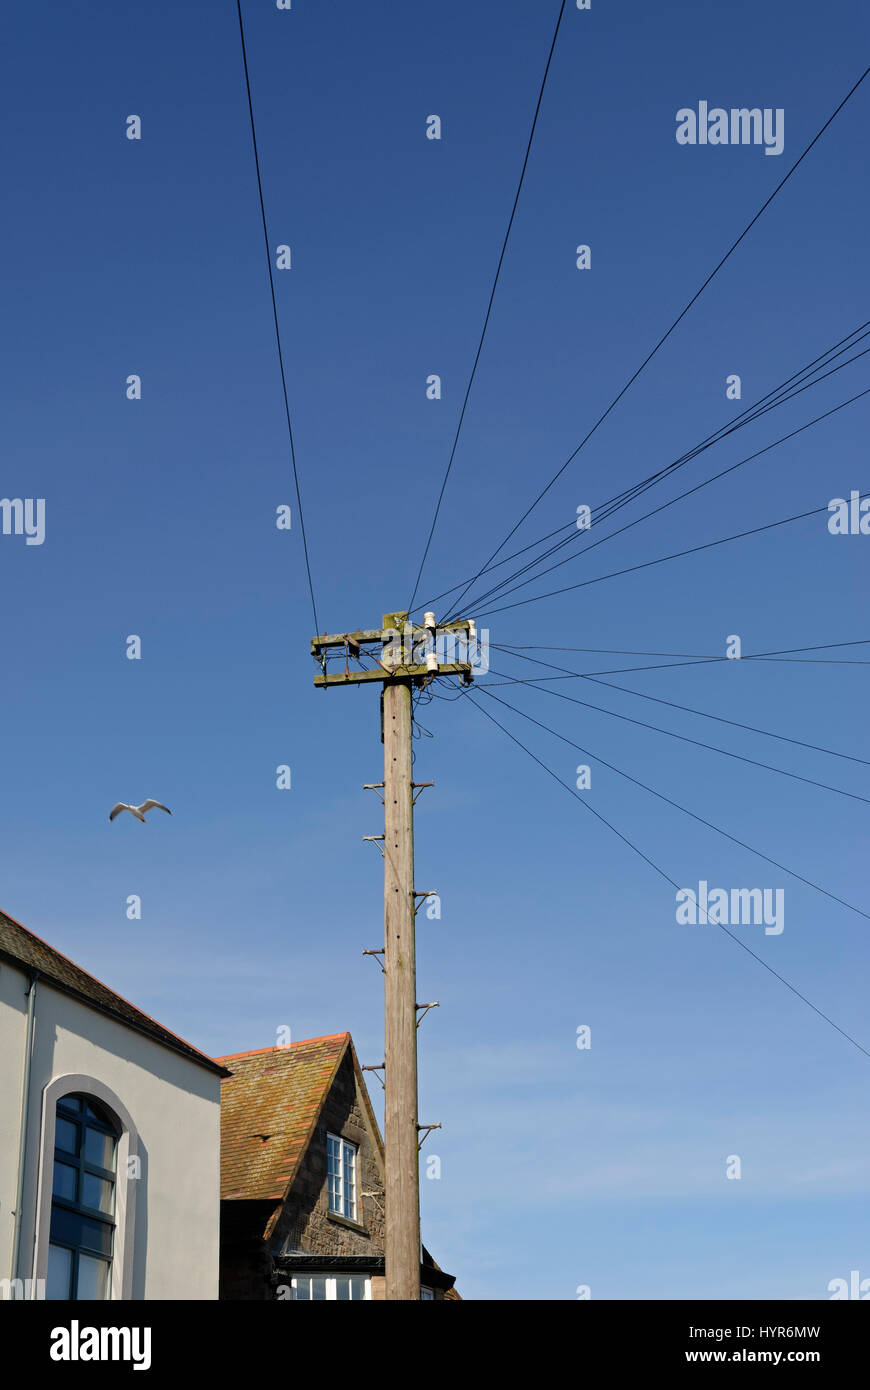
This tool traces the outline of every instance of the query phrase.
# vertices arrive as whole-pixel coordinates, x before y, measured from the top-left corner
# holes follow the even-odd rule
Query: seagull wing
[[[154,808],[163,810],[168,814],[172,814],[170,810],[162,804],[152,799],[148,799],[138,808],[143,815],[149,810]]]
[[[125,809],[130,809],[125,803],[117,803],[112,810],[109,817],[110,821],[113,821],[119,813]]]

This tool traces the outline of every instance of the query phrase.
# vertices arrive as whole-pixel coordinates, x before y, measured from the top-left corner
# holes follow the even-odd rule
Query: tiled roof
[[[38,972],[40,980],[71,995],[220,1075],[225,1075],[225,1068],[164,1027],[5,913],[0,910],[0,958]]]
[[[310,1140],[329,1089],[351,1040],[348,1032],[219,1058],[232,1074],[221,1083],[221,1199],[283,1201]]]

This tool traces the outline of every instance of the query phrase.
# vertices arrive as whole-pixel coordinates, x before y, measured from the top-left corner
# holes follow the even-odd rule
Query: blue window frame
[[[110,1297],[110,1277],[115,1227],[116,1164],[118,1131],[106,1112],[87,1095],[74,1094],[63,1097],[57,1102],[49,1253],[45,1298],[56,1300],[104,1300]]]

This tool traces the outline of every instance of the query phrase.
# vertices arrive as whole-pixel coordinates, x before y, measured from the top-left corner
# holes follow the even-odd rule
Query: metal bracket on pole
[[[419,910],[427,899],[437,897],[437,890],[431,890],[426,892],[415,892],[414,897],[421,900],[415,903],[414,908],[415,917]]]
[[[418,799],[421,794],[422,790],[431,787],[435,785],[434,781],[418,783],[412,782],[412,788],[417,789],[415,794],[413,797],[413,805],[416,805]]]
[[[378,957],[384,955],[384,948],[364,949],[362,953],[365,956]],[[378,959],[378,963],[383,973],[386,973],[383,963]]]
[[[418,1133],[425,1131],[423,1138],[418,1141],[418,1151],[420,1150],[425,1142],[425,1140],[433,1130],[442,1128],[441,1122],[436,1124],[424,1125],[417,1124]]]
[[[362,837],[363,842],[372,842],[376,843],[383,857],[385,857],[385,852],[382,843],[385,839],[385,835],[381,835],[377,836],[366,836]]]
[[[362,1072],[370,1071],[375,1073],[378,1080],[385,1090],[385,1080],[378,1074],[385,1069],[385,1061],[380,1064],[363,1066],[361,1068]]]
[[[440,1007],[440,1001],[435,1001],[423,1004],[418,1003],[414,1006],[418,1010],[422,1010],[422,1012],[417,1020],[416,1026],[419,1028],[420,1024],[428,1011],[435,1007]]]
[[[384,783],[382,782],[377,784],[363,784],[363,789],[367,789],[376,790],[380,800],[384,805],[384,799],[380,789],[384,788]]]

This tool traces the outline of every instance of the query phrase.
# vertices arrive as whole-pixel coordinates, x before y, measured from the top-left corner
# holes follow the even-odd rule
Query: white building
[[[42,1297],[60,1299],[216,1299],[219,1293],[220,1080],[227,1070],[146,1015],[0,911],[0,1297]]]

